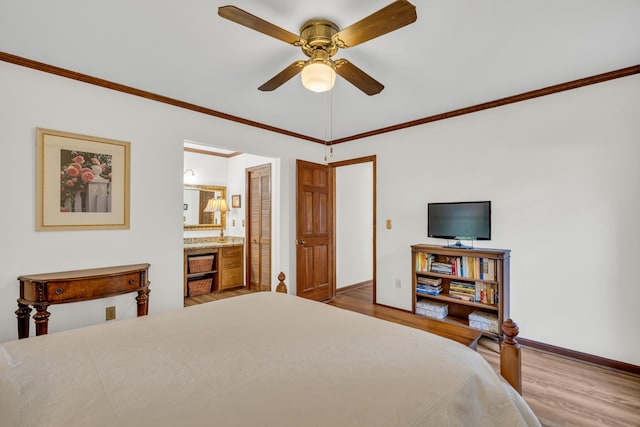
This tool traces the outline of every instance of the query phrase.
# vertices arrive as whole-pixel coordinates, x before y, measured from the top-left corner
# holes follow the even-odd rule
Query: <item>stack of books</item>
[[[417,276],[416,292],[431,295],[439,295],[442,291],[442,285],[441,287],[442,279],[440,278],[433,278],[422,276]]]
[[[476,301],[476,287],[474,283],[462,282],[450,281],[449,297],[455,298],[467,301]]]
[[[443,274],[451,275],[453,271],[453,267],[451,263],[439,262],[433,261],[431,264],[431,269],[430,271]]]

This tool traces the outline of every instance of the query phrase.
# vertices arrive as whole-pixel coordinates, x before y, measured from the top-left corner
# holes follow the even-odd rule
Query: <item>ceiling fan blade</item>
[[[383,90],[384,86],[360,69],[345,59],[335,60],[336,73],[348,81],[369,96],[377,94]]]
[[[287,67],[268,81],[259,87],[258,89],[262,91],[271,91],[276,89],[296,75],[304,68],[305,61],[300,60],[294,62]]]
[[[380,36],[393,31],[416,21],[417,15],[415,6],[406,0],[398,0],[379,10],[335,34],[332,39],[341,48],[352,47]]]
[[[218,7],[218,15],[231,21],[252,29],[275,38],[285,42],[299,47],[303,42],[299,35],[290,32],[262,19],[234,6],[228,5],[226,6]]]

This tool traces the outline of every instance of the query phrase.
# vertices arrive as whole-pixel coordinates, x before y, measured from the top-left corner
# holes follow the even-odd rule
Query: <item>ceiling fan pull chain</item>
[[[333,149],[332,145],[333,141],[333,134],[332,136],[333,124],[333,91],[330,91],[329,95],[330,109],[330,123],[329,140],[330,148],[329,152],[330,158],[333,158]]]

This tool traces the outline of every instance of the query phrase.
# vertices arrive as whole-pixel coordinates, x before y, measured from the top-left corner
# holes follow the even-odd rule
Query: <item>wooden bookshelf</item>
[[[413,312],[419,314],[416,309],[420,301],[443,303],[447,305],[448,316],[440,321],[471,326],[468,315],[473,312],[497,316],[497,330],[493,331],[481,330],[485,336],[502,339],[503,334],[499,327],[509,316],[509,272],[510,250],[504,249],[454,248],[423,244],[412,245],[412,260]],[[427,279],[440,280],[441,293],[437,295],[418,292],[418,285]],[[455,298],[456,289],[451,289],[452,282],[464,286],[469,293],[464,295],[472,300]],[[441,268],[451,265],[451,272],[433,271],[434,264],[438,264]]]

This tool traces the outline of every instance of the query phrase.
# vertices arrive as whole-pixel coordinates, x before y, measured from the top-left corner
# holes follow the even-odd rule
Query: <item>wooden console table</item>
[[[18,327],[18,339],[29,337],[29,319],[32,305],[36,310],[34,317],[37,335],[48,334],[48,321],[51,314],[47,311],[48,305],[83,301],[104,298],[137,291],[137,316],[148,315],[149,282],[148,277],[149,263],[129,265],[43,274],[19,276],[20,286],[20,295],[16,312]]]

